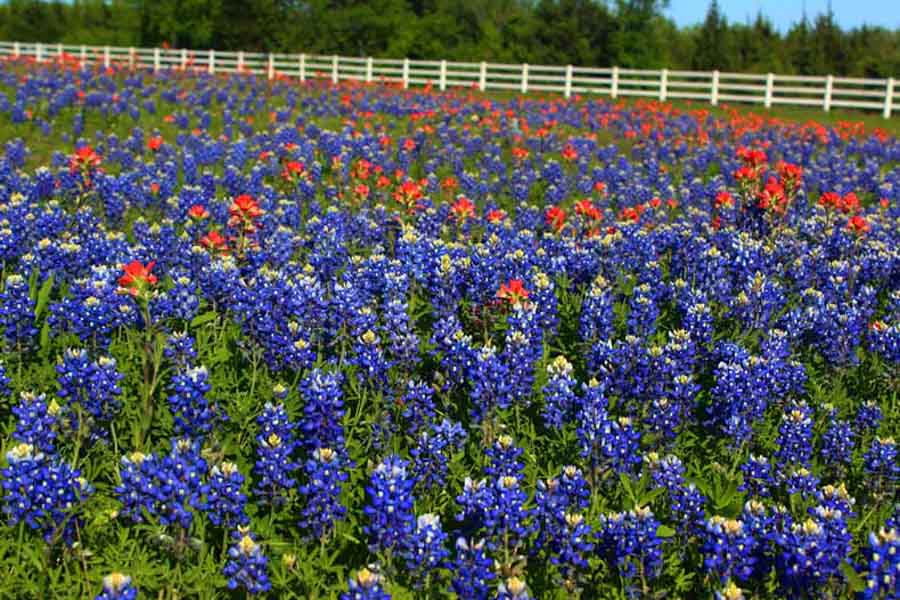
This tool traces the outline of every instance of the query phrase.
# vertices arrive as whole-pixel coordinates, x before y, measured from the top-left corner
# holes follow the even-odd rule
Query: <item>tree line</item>
[[[762,13],[747,22],[729,22],[713,0],[702,23],[680,28],[664,15],[665,0],[308,0],[8,0],[0,5],[0,39],[81,44],[154,47],[165,43],[180,48],[289,52],[500,62],[710,70],[886,77],[900,74],[900,29],[870,26],[842,29],[831,12],[800,20],[782,34]]]

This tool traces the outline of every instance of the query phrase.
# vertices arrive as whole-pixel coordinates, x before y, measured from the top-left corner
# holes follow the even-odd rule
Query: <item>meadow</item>
[[[361,84],[164,70],[157,73],[9,60],[0,62],[0,425],[0,598],[413,598],[510,599],[547,598],[886,599],[900,596],[900,402],[900,144],[896,119],[800,112],[772,113],[584,97],[488,96],[469,90],[402,89],[393,83]]]

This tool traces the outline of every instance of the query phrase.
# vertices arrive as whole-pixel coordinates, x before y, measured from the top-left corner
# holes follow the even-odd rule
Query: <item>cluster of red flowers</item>
[[[529,291],[525,288],[522,280],[518,279],[510,279],[508,283],[501,285],[496,297],[509,302],[512,305],[522,304],[529,297]]]
[[[139,261],[135,260],[123,266],[123,274],[118,278],[118,283],[120,287],[133,297],[146,299],[148,297],[150,290],[158,281],[157,277],[151,273],[156,261],[151,261],[145,265]]]
[[[228,226],[237,229],[246,234],[251,234],[256,232],[256,221],[264,212],[256,201],[251,195],[243,194],[234,199],[229,208],[229,215]]]
[[[818,201],[819,205],[829,210],[839,211],[845,214],[852,214],[858,212],[861,206],[860,200],[854,192],[850,192],[842,196],[836,192],[825,192],[820,197]]]
[[[451,206],[451,212],[459,223],[463,223],[475,215],[475,206],[469,199],[464,196],[459,196],[456,202]]]
[[[424,195],[423,189],[423,185],[411,179],[406,179],[395,188],[392,195],[395,201],[404,207],[408,214],[412,214],[421,207],[420,202]]]
[[[566,217],[567,215],[565,210],[558,206],[552,206],[546,210],[544,215],[545,221],[555,232],[561,231],[565,225]]]

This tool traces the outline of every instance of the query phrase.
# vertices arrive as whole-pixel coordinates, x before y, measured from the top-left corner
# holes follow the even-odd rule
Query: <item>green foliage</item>
[[[746,23],[729,23],[713,0],[703,24],[680,29],[662,13],[668,3],[657,0],[453,0],[310,0],[306,2],[275,0],[11,0],[0,4],[0,39],[10,40],[152,47],[165,43],[177,47],[276,52],[298,52],[421,59],[479,60],[596,66],[720,70],[887,77],[900,72],[900,30],[866,26],[842,31],[829,12],[810,20],[802,19],[782,35],[762,13]]]

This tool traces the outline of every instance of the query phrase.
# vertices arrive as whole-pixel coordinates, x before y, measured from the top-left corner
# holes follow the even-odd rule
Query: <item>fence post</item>
[[[244,71],[244,52],[239,50],[238,55],[238,60],[237,69],[240,74]]]
[[[63,54],[63,44],[58,42],[57,47],[57,58],[59,63],[62,64]]]
[[[833,82],[834,78],[833,75],[827,75],[826,80],[825,91],[823,103],[823,108],[826,112],[830,111],[832,101],[833,87]]]
[[[110,50],[109,46],[105,46],[103,50],[103,60],[104,68],[109,68],[110,66]]]
[[[80,50],[80,66],[83,70],[87,63],[87,49],[85,45],[81,45]]]
[[[153,66],[154,72],[158,72],[160,68],[160,48],[154,48],[154,53],[153,58],[154,62]]]
[[[521,88],[521,93],[526,95],[528,88],[528,77],[529,67],[527,63],[523,63],[522,67]]]
[[[215,74],[215,51],[210,48],[208,56],[208,72],[211,76]]]
[[[573,65],[567,65],[565,73],[564,90],[564,96],[566,99],[570,98],[572,93],[573,77]]]
[[[479,87],[480,91],[484,92],[486,90],[487,80],[487,64],[484,60],[480,64]]]
[[[660,79],[659,98],[661,102],[665,102],[667,97],[668,71],[668,69],[663,68],[660,73]]]
[[[42,61],[42,44],[39,42],[35,44],[35,54],[36,60],[38,63]]]
[[[717,69],[712,72],[712,77],[710,99],[710,104],[717,107],[719,98],[719,81],[720,73]]]
[[[445,91],[446,87],[447,75],[447,60],[441,60],[440,67],[439,83],[439,87],[440,91]]]
[[[374,60],[372,57],[368,57],[366,61],[366,66],[365,79],[367,83],[371,83],[373,80],[373,66]]]
[[[337,84],[339,80],[339,55],[332,55],[332,61],[331,78],[333,84]]]
[[[181,68],[183,71],[186,70],[188,61],[187,50],[184,48],[182,48],[181,53]]]
[[[894,85],[895,81],[893,77],[888,78],[886,88],[885,101],[883,113],[883,117],[886,119],[890,118],[892,113],[892,108],[894,89]]]
[[[611,98],[616,99],[618,95],[619,73],[619,67],[614,65],[612,69],[611,92]]]
[[[129,50],[129,69],[133,71],[135,68],[136,61],[135,58],[135,52],[136,52],[134,47],[130,47]]]
[[[408,58],[404,58],[403,62],[402,71],[402,77],[403,89],[408,89],[409,85],[409,67],[410,63]]]
[[[768,109],[771,107],[774,88],[774,74],[768,73],[766,77],[765,93],[764,100],[764,107]]]
[[[14,42],[13,45],[13,54],[14,58],[19,58],[20,56],[20,46],[19,42]]]
[[[269,53],[267,59],[267,77],[269,80],[273,80],[275,75],[274,59],[274,55],[271,53]]]
[[[306,81],[306,53],[301,53],[299,57],[299,76],[301,83]]]

